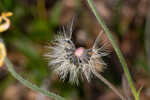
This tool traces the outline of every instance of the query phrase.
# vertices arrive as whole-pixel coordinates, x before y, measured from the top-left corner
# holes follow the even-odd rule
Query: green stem
[[[42,89],[33,84],[28,81],[24,79],[18,74],[16,72],[13,67],[13,65],[9,60],[8,58],[5,58],[5,62],[7,67],[8,67],[8,71],[10,72],[13,77],[14,77],[24,85],[31,89],[35,91],[37,91],[41,93],[46,96],[48,96],[56,100],[65,100],[65,99],[53,93]]]
[[[128,69],[127,64],[118,46],[117,45],[117,44],[113,37],[111,33],[104,22],[101,17],[98,13],[95,6],[94,7],[94,2],[93,4],[92,0],[87,0],[87,1],[89,5],[92,10],[92,11],[96,17],[96,18],[101,26],[104,30],[110,41],[115,50],[116,54],[117,52],[117,56],[118,56],[121,63],[126,76],[131,89],[133,94],[135,98],[135,100],[140,100],[140,99],[136,90],[132,81],[132,79]]]

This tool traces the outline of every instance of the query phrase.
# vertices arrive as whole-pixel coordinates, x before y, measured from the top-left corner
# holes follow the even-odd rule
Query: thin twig
[[[100,74],[95,71],[93,71],[94,75],[102,81],[111,89],[123,100],[126,100],[124,96],[117,90],[113,84],[112,84],[107,80]]]

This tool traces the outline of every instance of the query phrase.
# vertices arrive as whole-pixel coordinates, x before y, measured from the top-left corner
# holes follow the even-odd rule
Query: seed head
[[[49,50],[50,50],[46,55],[46,56],[49,60],[49,66],[52,66],[52,69],[59,75],[62,80],[65,80],[69,75],[69,81],[73,83],[77,83],[78,85],[79,79],[78,81],[79,77],[87,79],[87,81],[90,81],[94,71],[101,72],[103,67],[105,64],[101,57],[107,55],[107,53],[103,52],[102,52],[104,48],[103,47],[105,46],[98,48],[99,40],[101,39],[99,39],[102,33],[103,32],[100,32],[92,48],[88,49],[82,47],[76,48],[74,43],[73,43],[71,39],[72,31],[69,32],[71,33],[68,33],[64,31],[57,36],[55,38],[53,42],[52,41],[53,46],[48,46]]]

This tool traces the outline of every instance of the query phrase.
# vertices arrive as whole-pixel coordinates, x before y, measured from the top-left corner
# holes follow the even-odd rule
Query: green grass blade
[[[7,67],[8,67],[8,70],[14,78],[15,78],[24,85],[31,89],[35,91],[37,91],[41,93],[46,96],[50,97],[56,100],[65,100],[65,99],[51,92],[44,90],[40,88],[28,81],[24,79],[18,74],[16,72],[13,67],[13,65],[9,60],[8,58],[5,58],[5,62]]]
[[[110,41],[115,50],[115,52],[116,52],[119,59],[121,63],[126,76],[130,87],[134,96],[136,100],[140,100],[140,99],[137,92],[135,88],[130,74],[128,69],[127,64],[118,46],[117,45],[117,44],[113,37],[111,33],[104,22],[101,17],[98,13],[95,6],[94,7],[94,2],[93,4],[92,0],[87,0],[88,3],[92,11],[96,17],[96,18],[98,21],[98,22],[104,30]]]

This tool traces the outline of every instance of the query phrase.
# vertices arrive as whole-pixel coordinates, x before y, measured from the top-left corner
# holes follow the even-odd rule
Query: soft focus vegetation
[[[13,12],[13,16],[9,17],[11,24],[10,28],[6,31],[0,34],[3,41],[7,49],[7,56],[12,62],[17,72],[26,79],[40,87],[46,90],[48,90],[60,95],[68,100],[118,100],[119,98],[116,94],[95,77],[93,79],[89,84],[87,81],[80,81],[80,85],[71,84],[66,81],[65,82],[61,81],[57,75],[53,73],[48,65],[47,61],[44,57],[44,54],[48,51],[45,47],[53,38],[58,32],[63,30],[61,26],[67,26],[71,23],[73,16],[75,21],[73,35],[73,40],[76,44],[77,47],[82,46],[88,48],[92,46],[94,41],[98,34],[102,29],[85,0],[0,0],[0,13],[9,11]],[[137,90],[143,87],[141,91],[140,96],[141,100],[150,100],[150,78],[149,74],[150,70],[150,28],[149,30],[150,24],[150,5],[149,0],[93,0],[97,8],[98,12],[102,17],[115,38],[126,60],[134,82]],[[53,99],[44,96],[38,92],[32,90],[24,86],[10,75],[5,63],[0,69],[0,100],[51,100]],[[107,66],[101,74],[113,84],[117,87],[118,90],[122,93],[128,98],[133,98],[126,79],[122,68],[118,58],[112,46],[109,43],[105,48],[110,52],[109,55],[103,58],[107,65]],[[105,41],[110,42],[105,34],[102,38],[102,45]]]

